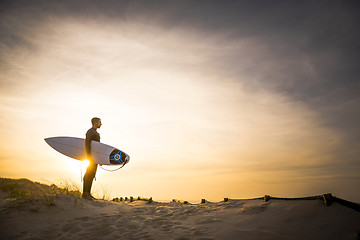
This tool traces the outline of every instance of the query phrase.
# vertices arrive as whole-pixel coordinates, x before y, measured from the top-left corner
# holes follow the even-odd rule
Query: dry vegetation
[[[47,185],[36,182],[33,182],[27,179],[16,179],[0,178],[0,190],[5,193],[4,199],[11,199],[11,203],[17,205],[25,203],[45,202],[47,206],[55,206],[55,198],[61,195],[66,195],[70,196],[74,198],[75,204],[79,197],[80,199],[81,193],[78,187],[73,181],[69,180],[61,180],[58,187],[56,184]]]

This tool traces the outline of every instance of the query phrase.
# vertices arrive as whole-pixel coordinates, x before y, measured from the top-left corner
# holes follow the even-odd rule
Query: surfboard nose
[[[130,156],[126,154],[125,163],[126,164],[129,162],[130,158]]]

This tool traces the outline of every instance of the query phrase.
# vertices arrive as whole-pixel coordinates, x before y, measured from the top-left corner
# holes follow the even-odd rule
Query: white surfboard
[[[124,165],[129,162],[130,159],[129,155],[114,147],[95,141],[91,141],[91,156],[95,163],[105,165]],[[61,153],[67,156],[78,160],[82,160],[86,159],[85,148],[85,139],[81,138],[69,137],[51,137],[44,139],[52,148]]]

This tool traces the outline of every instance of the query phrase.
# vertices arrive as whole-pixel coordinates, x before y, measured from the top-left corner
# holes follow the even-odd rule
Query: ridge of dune
[[[119,239],[224,239],[360,239],[360,213],[335,202],[330,206],[325,206],[322,201],[313,200],[283,201],[276,198],[266,202],[262,199],[246,200],[237,200],[231,199],[227,202],[208,202],[201,204],[184,204],[177,202],[163,203],[154,201],[150,204],[144,201],[130,201],[115,202],[103,200],[92,201],[81,199],[77,194],[61,192],[57,187],[34,183],[28,180],[12,180],[6,182],[13,184],[12,188],[0,181],[1,196],[0,203],[0,239],[9,239]],[[10,189],[22,189],[24,196],[16,198]],[[24,197],[29,190],[38,193],[31,196]],[[47,191],[47,195],[43,193]]]

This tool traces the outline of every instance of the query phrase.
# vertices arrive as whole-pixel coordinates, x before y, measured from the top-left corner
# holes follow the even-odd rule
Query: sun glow
[[[85,172],[90,163],[89,160],[86,159],[82,160],[81,161],[65,157],[67,158],[66,161],[68,170],[69,170],[74,173],[78,174],[80,170],[80,172]]]
[[[90,164],[89,160],[85,159],[81,161],[80,160],[80,164],[81,168],[85,168],[86,169],[89,165]]]

